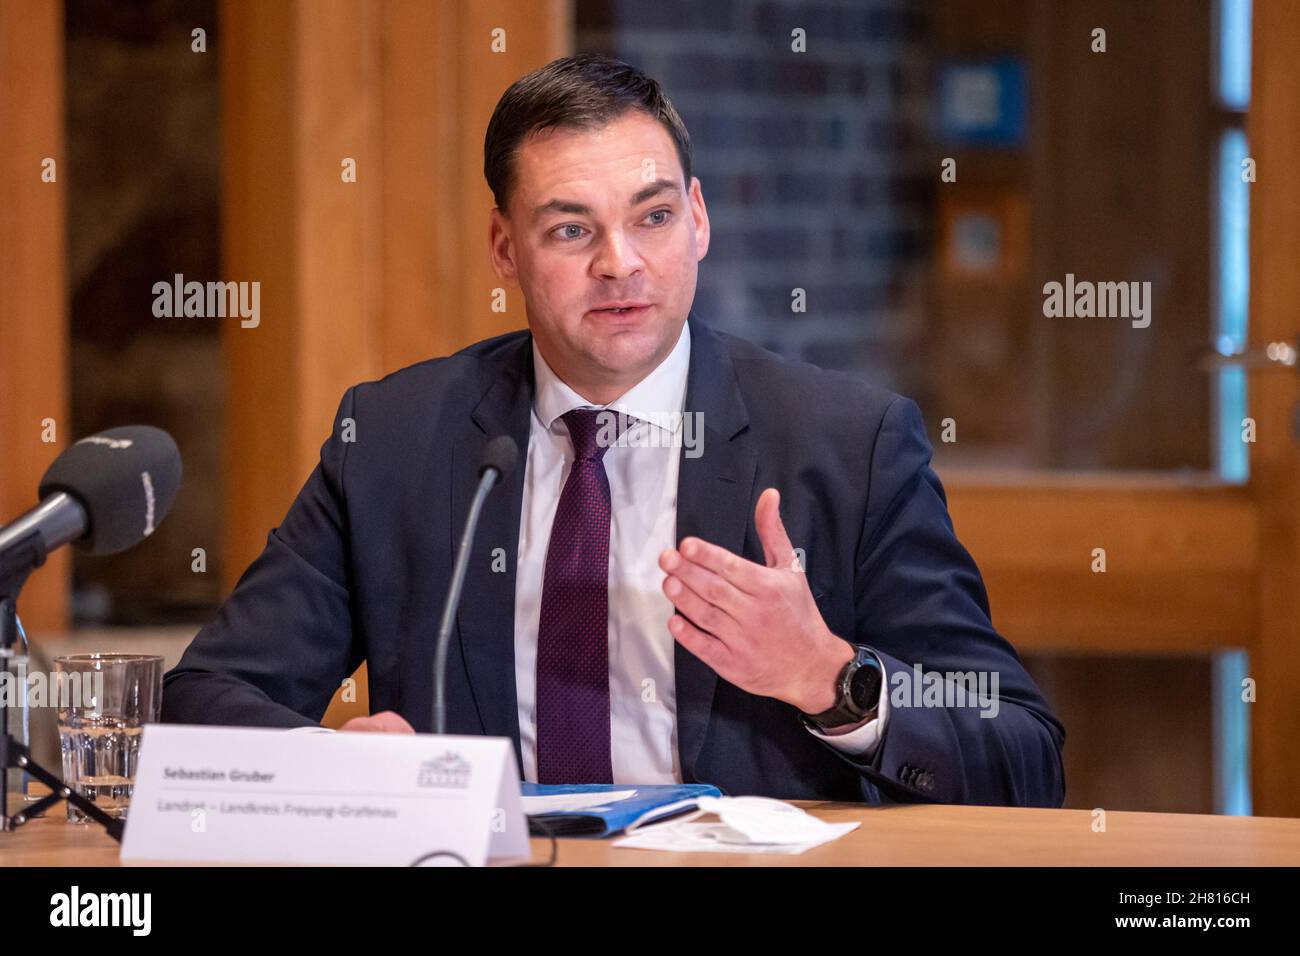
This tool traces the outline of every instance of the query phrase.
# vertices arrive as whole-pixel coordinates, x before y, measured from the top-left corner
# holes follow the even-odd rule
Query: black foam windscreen
[[[519,457],[518,445],[510,435],[499,435],[490,440],[484,448],[481,455],[478,472],[481,476],[487,468],[496,468],[500,473],[500,479],[508,476],[516,465]]]
[[[63,452],[48,468],[39,485],[40,500],[61,491],[77,499],[87,513],[89,529],[77,546],[94,554],[109,554],[123,551],[150,535],[167,514],[178,491],[183,468],[176,444],[168,433],[150,426],[122,426],[79,440]]]

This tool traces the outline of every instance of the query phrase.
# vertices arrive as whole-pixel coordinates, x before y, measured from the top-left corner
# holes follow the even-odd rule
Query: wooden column
[[[1260,503],[1260,629],[1249,663],[1249,675],[1256,680],[1258,699],[1252,706],[1252,770],[1255,814],[1274,816],[1300,816],[1300,763],[1295,748],[1300,738],[1300,438],[1294,430],[1300,392],[1293,374],[1277,373],[1251,376],[1249,407],[1258,424],[1259,441],[1253,446],[1251,486]],[[1295,264],[1300,251],[1300,195],[1294,178],[1300,166],[1300,5],[1286,0],[1260,0],[1254,7],[1252,100],[1248,120],[1249,149],[1258,173],[1250,195],[1251,338],[1259,343],[1294,339],[1300,326],[1300,271]]]
[[[38,479],[68,441],[68,336],[65,249],[65,191],[67,179],[63,130],[63,4],[54,0],[6,0],[0,4],[0,524],[36,505]],[[27,633],[67,628],[70,554],[63,548],[29,579],[18,605]],[[57,442],[43,441],[45,419],[55,422]],[[42,181],[44,160],[54,160],[54,182]]]
[[[300,0],[272,3],[225,0],[221,9],[224,164],[224,279],[261,282],[261,322],[256,329],[230,322],[223,333],[228,385],[224,577],[229,587],[262,548],[316,462],[346,387],[525,324],[521,298],[512,296],[507,313],[492,312],[487,226],[492,200],[481,173],[483,134],[496,99],[515,78],[568,51],[569,14],[566,0],[447,0]],[[344,182],[342,163],[356,163],[356,182]],[[495,29],[504,30],[505,51],[493,52]]]

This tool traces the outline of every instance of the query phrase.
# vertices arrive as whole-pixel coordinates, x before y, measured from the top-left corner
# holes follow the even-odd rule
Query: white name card
[[[134,792],[128,811],[120,858],[125,862],[207,862],[377,865],[481,865],[529,858],[530,847],[511,740],[500,738],[374,733],[291,733],[282,730],[153,724],[144,727]]]

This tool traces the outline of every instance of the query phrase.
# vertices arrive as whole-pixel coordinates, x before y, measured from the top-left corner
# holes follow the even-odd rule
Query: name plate
[[[143,729],[139,762],[121,850],[124,863],[201,862],[372,865],[474,865],[527,859],[531,854],[512,744],[507,738],[371,733],[293,733],[274,729],[150,724]]]

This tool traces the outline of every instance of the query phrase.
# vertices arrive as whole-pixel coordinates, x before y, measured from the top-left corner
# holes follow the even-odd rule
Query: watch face
[[[850,681],[849,690],[853,705],[861,712],[871,711],[878,706],[879,700],[881,674],[880,670],[873,660],[856,669]]]

